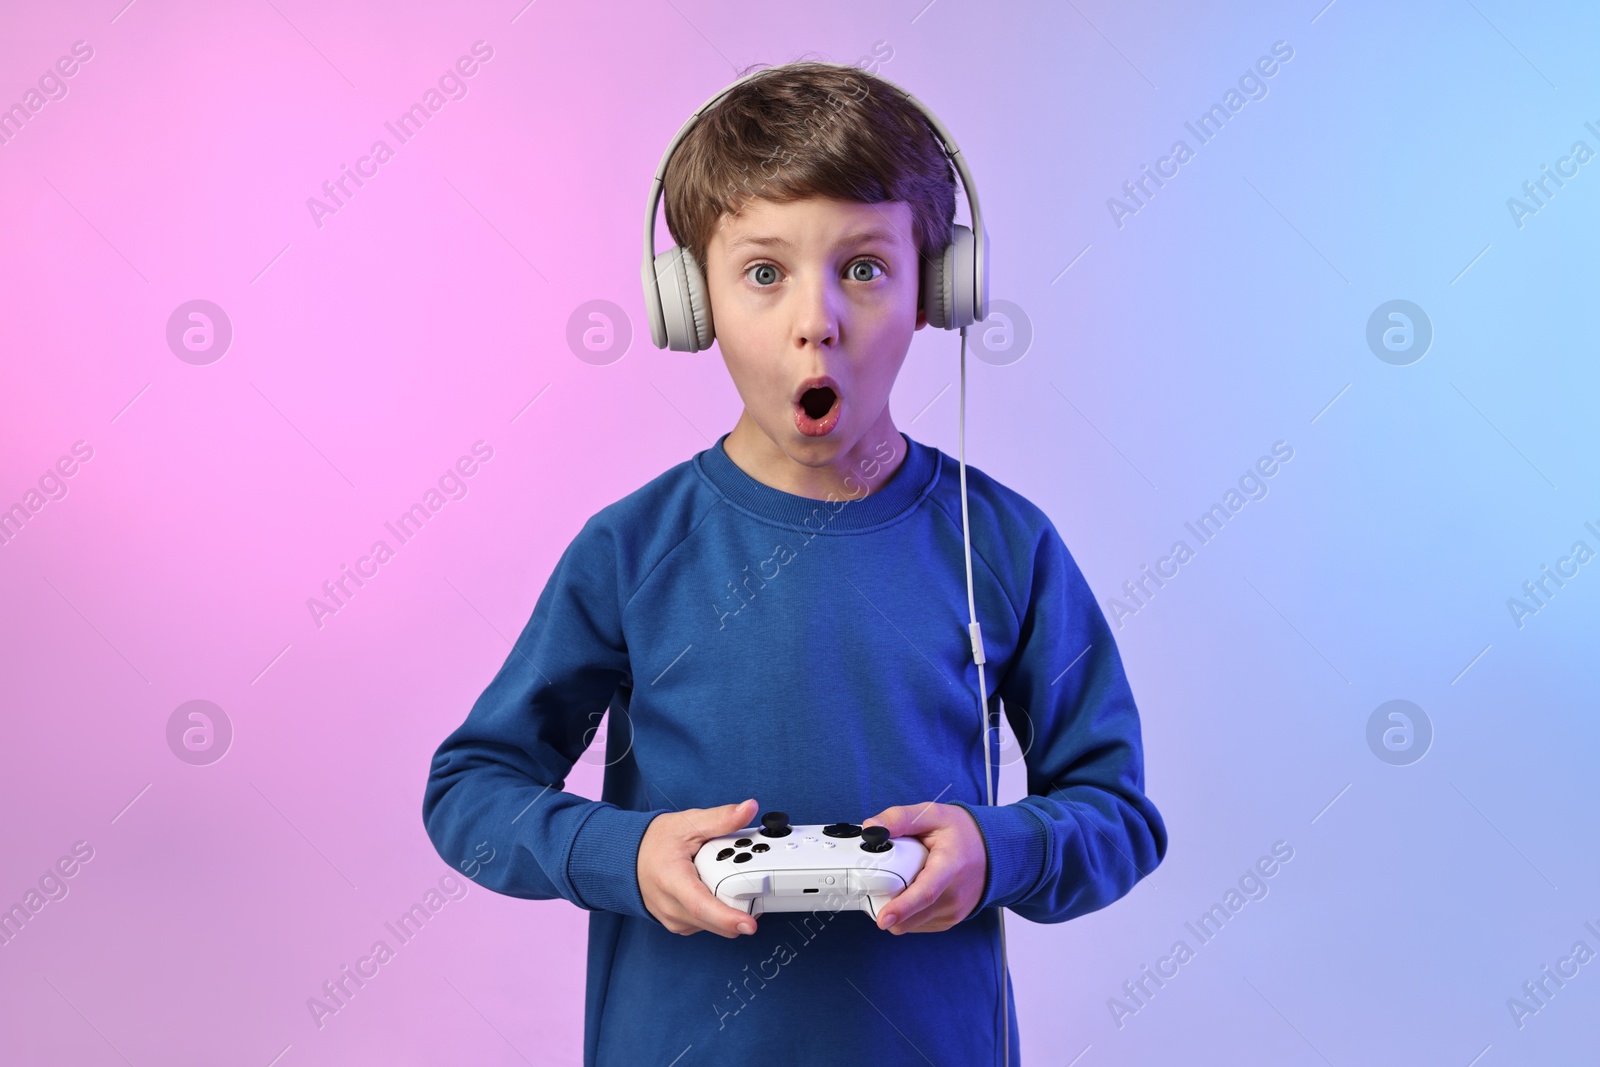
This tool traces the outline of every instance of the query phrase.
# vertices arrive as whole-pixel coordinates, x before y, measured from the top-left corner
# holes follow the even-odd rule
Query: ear
[[[928,321],[925,309],[919,303],[916,322],[914,329],[919,330],[923,328],[927,325]]]

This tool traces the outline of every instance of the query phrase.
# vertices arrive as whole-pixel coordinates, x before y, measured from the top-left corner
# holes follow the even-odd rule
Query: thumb
[[[880,825],[888,828],[892,837],[905,836],[912,832],[913,813],[903,806],[893,806],[864,821],[862,826],[875,825]]]
[[[712,816],[709,836],[714,837],[723,835],[750,825],[751,820],[759,808],[754,797],[735,804],[730,804],[711,809]]]

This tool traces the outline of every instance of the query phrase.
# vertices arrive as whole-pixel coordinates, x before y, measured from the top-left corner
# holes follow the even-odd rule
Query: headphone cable
[[[973,655],[978,671],[980,701],[979,705],[985,765],[986,805],[995,806],[995,768],[992,756],[991,729],[997,729],[999,724],[992,724],[988,707],[984,666],[986,662],[979,624],[976,619],[969,517],[968,513],[964,434],[966,403],[966,353],[967,329],[964,325],[960,330],[961,335],[958,447],[967,597],[969,612],[968,630]],[[1009,1067],[1009,1022],[1007,969],[1008,965],[1005,936],[1004,908],[998,910],[1001,967],[999,972],[1003,1065]]]

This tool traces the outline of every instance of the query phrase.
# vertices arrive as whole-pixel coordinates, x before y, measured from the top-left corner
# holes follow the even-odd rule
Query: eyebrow
[[[747,235],[735,239],[728,244],[728,252],[735,252],[745,247],[765,247],[783,249],[788,249],[792,246],[787,240],[777,236]],[[892,234],[881,229],[873,228],[847,234],[836,243],[841,247],[853,246],[872,241],[880,241],[893,244],[894,238]]]

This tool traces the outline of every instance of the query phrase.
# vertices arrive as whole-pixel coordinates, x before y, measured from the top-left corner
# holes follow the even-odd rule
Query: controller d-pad
[[[755,853],[763,853],[769,851],[770,845],[764,842],[760,842],[751,846],[751,851]]]
[[[750,852],[740,852],[733,857],[733,863],[741,863],[749,861],[752,857]]]
[[[824,826],[822,831],[825,836],[836,838],[850,838],[860,836],[862,828],[858,825],[849,823],[835,823]]]
[[[716,858],[719,861],[723,861],[734,855],[735,849],[731,848],[723,848],[717,853]]]

